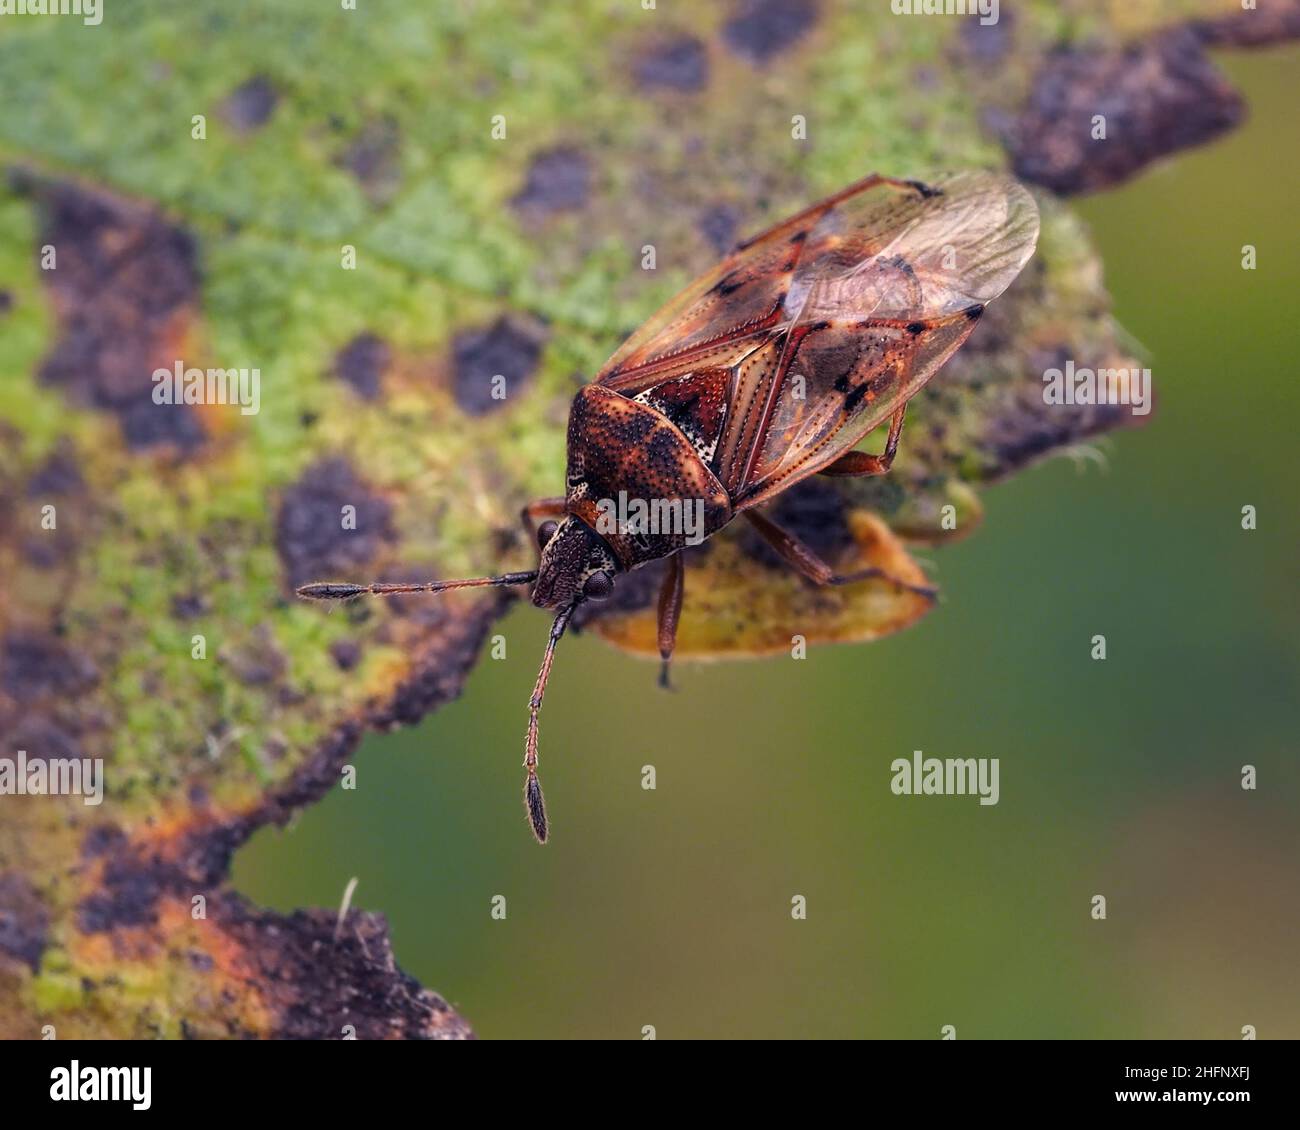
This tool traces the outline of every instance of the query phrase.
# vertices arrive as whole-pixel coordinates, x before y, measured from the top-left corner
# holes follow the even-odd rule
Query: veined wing
[[[682,290],[623,343],[594,380],[622,392],[640,389],[654,383],[654,375],[670,368],[680,375],[693,369],[729,364],[753,348],[755,339],[788,320],[786,300],[811,232],[832,210],[856,198],[871,197],[854,208],[855,215],[883,209],[890,197],[921,198],[928,189],[906,182],[889,180],[873,175],[783,221],[738,246],[725,260]]]
[[[1032,254],[1038,235],[1038,212],[1030,194],[1012,178],[974,171],[935,181],[932,195],[920,196],[875,189],[842,201],[819,218],[807,236],[807,247],[792,276],[784,302],[787,320],[779,331],[780,353],[762,395],[753,397],[744,419],[737,412],[720,444],[721,476],[739,506],[755,505],[833,462],[915,395],[971,333],[986,304],[1004,292]]]
[[[871,176],[752,239],[668,303],[620,348],[597,377],[598,383],[667,411],[689,435],[737,501],[752,505],[830,463],[914,394],[969,334],[984,304],[1002,292],[1032,253],[1038,230],[1037,210],[1027,192],[1010,178],[979,172],[953,175],[928,186]]]

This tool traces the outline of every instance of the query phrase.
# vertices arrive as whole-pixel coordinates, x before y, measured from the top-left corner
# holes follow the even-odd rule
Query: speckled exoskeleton
[[[658,638],[665,684],[684,595],[681,551],[691,538],[682,525],[624,521],[610,500],[640,500],[668,514],[690,512],[701,517],[699,536],[710,536],[741,514],[788,564],[814,584],[841,585],[883,575],[876,569],[841,574],[758,508],[809,475],[869,476],[887,473],[897,450],[907,404],[968,337],[987,305],[1007,288],[1033,253],[1038,233],[1038,210],[1025,188],[1003,175],[969,171],[926,183],[870,176],[742,244],[712,271],[692,283],[628,339],[572,404],[568,425],[566,493],[530,504],[523,516],[541,546],[538,569],[492,577],[407,584],[315,583],[297,590],[306,598],[331,598],[529,584],[534,605],[557,610],[530,704],[525,753],[527,812],[538,841],[547,841],[548,822],[537,772],[538,715],[557,643],[578,603],[608,598],[619,575],[665,557],[669,562],[659,600]],[[889,429],[881,455],[853,450],[862,439],[887,420]],[[891,582],[932,597],[934,591],[885,576]]]

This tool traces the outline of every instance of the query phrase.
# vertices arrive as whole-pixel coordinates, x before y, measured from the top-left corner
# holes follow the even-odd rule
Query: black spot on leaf
[[[391,362],[391,349],[383,339],[372,333],[362,333],[350,341],[335,357],[334,372],[365,400],[374,400],[379,395],[381,378]]]
[[[741,218],[739,211],[728,204],[715,204],[702,213],[697,221],[696,228],[719,256],[730,251],[736,244],[736,231]]]
[[[380,915],[354,910],[348,914],[342,931],[338,933],[335,911],[297,911],[286,917],[253,908],[242,899],[224,894],[211,902],[209,912],[239,948],[276,1021],[274,1036],[280,1039],[306,1039],[339,1032],[342,1017],[354,1027],[358,1040],[471,1036],[470,1030],[441,997],[424,989],[396,966],[385,920]]]
[[[651,43],[640,50],[634,63],[634,72],[638,85],[644,89],[665,89],[683,92],[698,92],[707,86],[709,71],[707,49],[701,41],[688,34]]]
[[[312,581],[337,579],[352,580],[359,579],[385,539],[391,538],[389,503],[371,493],[346,460],[336,457],[320,460],[307,469],[296,483],[284,490],[276,520],[276,544],[289,587],[294,588]],[[345,528],[343,507],[355,506],[355,529]]]
[[[959,49],[974,64],[992,65],[1001,62],[1013,46],[1015,19],[1015,13],[1004,8],[1000,11],[997,23],[985,24],[978,18],[961,19],[958,35]]]
[[[765,63],[778,54],[794,46],[815,23],[818,12],[815,0],[741,0],[735,6],[732,16],[723,27],[723,39],[736,54],[755,63]]]
[[[26,494],[29,499],[43,499],[51,496],[66,497],[80,495],[85,486],[72,445],[66,439],[60,443],[33,472],[27,483]]]
[[[249,133],[261,128],[270,118],[279,100],[279,93],[267,78],[259,75],[249,79],[238,87],[225,99],[220,108],[221,116],[237,133]]]
[[[363,191],[373,205],[387,204],[396,193],[401,181],[400,150],[400,132],[396,123],[389,118],[377,118],[366,123],[348,145],[338,160],[339,165],[352,173],[360,183]]]
[[[202,429],[190,406],[152,403],[154,369],[174,367],[185,326],[196,307],[199,281],[193,237],[153,211],[71,182],[52,181],[21,171],[13,176],[14,187],[36,199],[41,217],[40,245],[53,247],[58,268],[40,272],[52,295],[60,324],[55,344],[40,366],[41,380],[65,390],[77,402],[115,412],[128,442],[134,449],[167,445],[189,452],[204,440]]]
[[[339,640],[330,645],[330,653],[339,669],[346,672],[354,669],[360,661],[362,654],[361,647],[353,640]]]
[[[1121,182],[1156,159],[1203,142],[1237,125],[1245,114],[1242,99],[1207,58],[1197,35],[1186,28],[1170,31],[1117,51],[1093,49],[1061,49],[1048,56],[1035,76],[1027,105],[1004,138],[1010,149],[1015,172],[1021,178],[1065,194],[1096,190]],[[1105,118],[1106,140],[1093,139],[1093,118],[1099,115]]]
[[[508,314],[486,328],[461,332],[453,341],[453,392],[460,407],[469,415],[482,415],[502,407],[525,386],[535,372],[545,340],[544,328],[531,320]],[[493,396],[498,388],[503,395]],[[504,377],[504,383],[497,381],[497,377]]]
[[[46,695],[69,696],[86,691],[98,681],[97,669],[90,659],[69,649],[55,636],[36,631],[12,631],[4,641],[0,657],[0,688],[20,704],[29,704]]]
[[[260,686],[277,682],[287,669],[288,663],[268,627],[264,624],[257,627],[249,637],[221,648],[219,658],[223,666],[241,683],[248,686]]]
[[[116,407],[125,439],[131,448],[145,448],[172,444],[186,451],[199,446],[206,437],[196,415],[186,405],[158,405],[154,403],[150,391],[144,390],[119,403]]]
[[[63,725],[45,713],[60,712],[63,705],[59,695],[50,695],[42,712],[33,712],[28,704],[24,706],[24,713],[13,727],[4,732],[0,752],[2,756],[6,747],[11,751],[26,750],[29,761],[38,757],[48,760],[63,758],[79,759],[84,755],[78,738]],[[5,729],[0,716],[0,730]]]
[[[122,928],[149,926],[156,923],[159,899],[167,896],[184,898],[187,903],[206,876],[188,873],[183,865],[149,850],[116,838],[101,854],[104,861],[101,883],[97,891],[83,899],[77,906],[77,924],[81,932],[89,934],[107,932]],[[89,834],[83,844],[83,854],[93,855]]]
[[[1300,8],[1294,4],[1274,3],[1248,7],[1243,4],[1240,10],[1222,16],[1192,21],[1191,25],[1196,34],[1207,44],[1219,46],[1255,47],[1300,38]]]
[[[171,603],[172,614],[176,619],[191,620],[205,613],[209,606],[207,601],[202,595],[193,593],[174,596]]]
[[[586,204],[590,190],[590,166],[585,154],[573,147],[558,147],[535,154],[528,170],[524,186],[514,198],[513,203],[521,210],[545,215],[580,208]]]
[[[0,875],[0,952],[28,965],[33,971],[37,971],[45,947],[49,921],[49,912],[35,889],[27,879],[16,873],[10,872]]]

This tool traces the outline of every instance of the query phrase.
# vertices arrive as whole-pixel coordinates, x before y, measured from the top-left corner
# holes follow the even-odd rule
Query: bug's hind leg
[[[901,435],[906,405],[902,405],[891,418],[884,452],[880,456],[858,451],[849,451],[821,470],[819,474],[831,477],[865,477],[885,474],[890,468],[895,457]]]
[[[769,545],[794,569],[809,580],[818,585],[844,585],[872,578],[882,579],[901,589],[934,601],[938,591],[930,586],[916,585],[902,580],[878,568],[868,568],[845,574],[838,573],[814,551],[799,539],[756,510],[745,510],[744,515]]]
[[[675,646],[676,635],[683,601],[684,587],[684,564],[680,552],[669,557],[658,600],[658,644],[662,662],[658,686],[669,690],[673,689],[669,677],[670,662]]]

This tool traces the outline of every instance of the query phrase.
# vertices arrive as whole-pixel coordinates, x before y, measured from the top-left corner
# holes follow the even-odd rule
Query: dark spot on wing
[[[897,255],[879,261],[883,264],[894,267],[902,273],[914,284],[919,287],[919,281],[909,261],[903,255]],[[932,190],[933,195],[939,190]]]
[[[870,386],[869,382],[863,382],[852,388],[845,397],[844,406],[844,410],[846,414],[850,414],[854,412],[863,399],[868,393]]]
[[[541,355],[546,335],[541,323],[519,316],[507,314],[486,328],[460,332],[453,341],[453,392],[460,407],[468,414],[477,416],[502,408],[523,389],[534,374]],[[493,392],[499,385],[497,376],[504,377],[504,398],[494,397]]]
[[[812,0],[738,0],[733,7],[731,16],[722,29],[723,40],[735,54],[759,65],[793,47],[812,27],[818,15],[818,5]]]
[[[713,288],[716,293],[723,297],[729,296],[744,286],[748,280],[741,276],[739,272],[731,272],[718,281]]]
[[[974,321],[981,316],[985,308],[983,304],[974,304],[963,311],[964,315],[970,320]]]
[[[926,328],[925,323],[917,321],[909,323],[906,328],[908,333],[915,336],[923,332]]]

